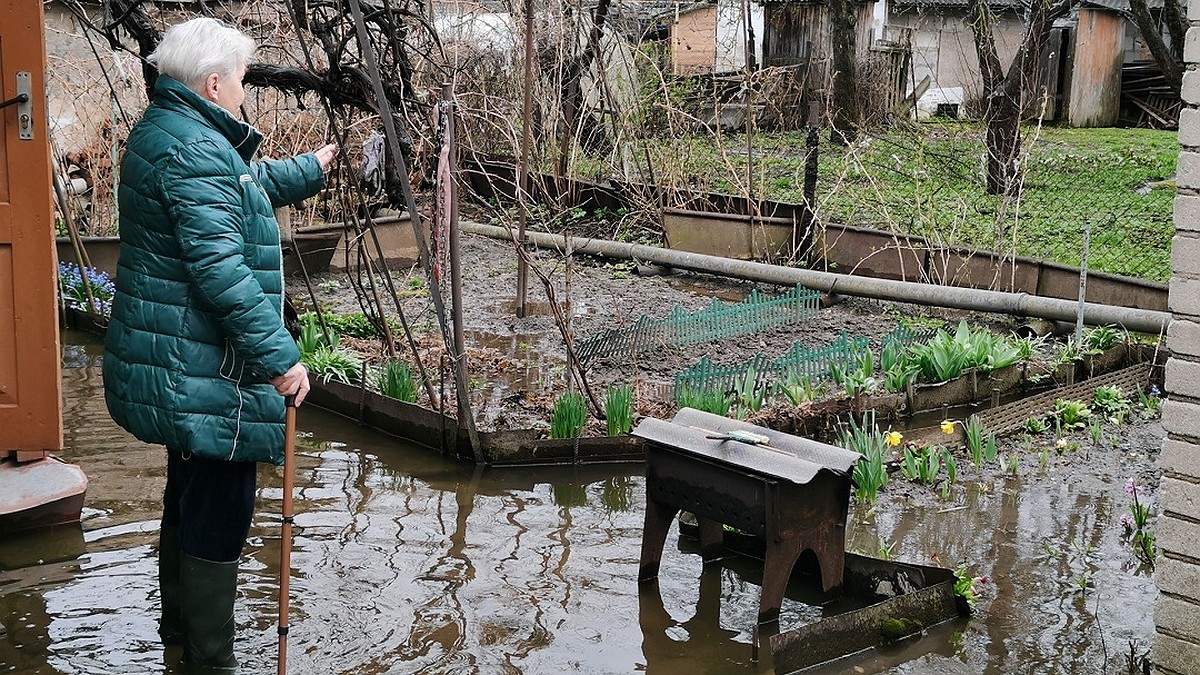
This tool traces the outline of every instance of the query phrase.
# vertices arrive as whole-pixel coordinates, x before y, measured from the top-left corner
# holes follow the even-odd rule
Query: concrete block
[[[1150,661],[1163,670],[1159,672],[1176,673],[1183,675],[1195,675],[1200,672],[1200,645],[1192,642],[1175,638],[1160,632],[1155,635]]]
[[[1168,325],[1167,336],[1167,347],[1173,354],[1191,356],[1200,356],[1200,323],[1183,319],[1175,319]]]
[[[1180,152],[1177,162],[1176,181],[1177,188],[1190,189],[1200,189],[1200,153],[1194,152],[1185,149]]]
[[[1170,358],[1166,365],[1165,388],[1168,393],[1179,394],[1189,397],[1200,399],[1200,363],[1177,358]]]
[[[1200,280],[1181,278],[1172,278],[1169,285],[1168,305],[1171,311],[1191,316],[1200,316]]]
[[[1194,148],[1200,145],[1200,110],[1193,108],[1184,108],[1180,110],[1179,119],[1179,141],[1181,146]]]
[[[1160,504],[1163,512],[1177,514],[1195,520],[1200,520],[1200,484],[1193,483],[1178,479],[1168,477],[1164,477],[1160,484]],[[1197,541],[1191,552],[1181,551],[1193,557],[1200,558],[1200,541]],[[1200,595],[1200,585],[1191,592]]]
[[[1163,551],[1194,557],[1200,556],[1200,525],[1195,523],[1168,516],[1158,518],[1155,524],[1156,542]],[[1188,597],[1200,603],[1200,588],[1192,589]],[[1197,611],[1197,621],[1200,621],[1200,611]]]
[[[1164,403],[1162,425],[1167,432],[1195,439],[1200,439],[1200,405],[1178,400],[1169,399]]]
[[[1173,275],[1179,275],[1192,278],[1200,277],[1200,238],[1195,233],[1185,232],[1176,234],[1172,239],[1171,260]]]
[[[1184,73],[1181,89],[1181,96],[1182,100],[1188,103],[1196,104],[1200,103],[1200,71],[1192,70]],[[1192,5],[1189,9],[1194,11],[1199,5]]]
[[[1155,624],[1160,628],[1168,631],[1172,634],[1200,642],[1200,604],[1196,604],[1173,597],[1163,595],[1158,598],[1155,610]]]
[[[1189,3],[1187,10],[1187,18],[1191,21],[1200,21],[1200,7],[1195,3]]]
[[[1176,195],[1174,202],[1174,222],[1177,231],[1200,232],[1200,196],[1180,193]]]
[[[1196,444],[1168,438],[1164,440],[1160,457],[1160,465],[1165,473],[1191,477],[1200,480],[1200,444]]]
[[[1184,50],[1184,61],[1189,64],[1200,63],[1200,27],[1194,26],[1188,29],[1185,39]]]
[[[1154,578],[1160,591],[1186,597],[1194,597],[1200,593],[1200,567],[1163,556],[1159,556],[1156,560]]]

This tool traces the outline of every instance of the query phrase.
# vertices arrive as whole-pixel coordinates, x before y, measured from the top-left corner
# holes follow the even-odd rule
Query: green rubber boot
[[[222,563],[207,561],[183,553],[181,568],[181,604],[184,641],[183,669],[185,673],[236,673],[238,663],[234,655],[234,643],[235,623],[233,614],[238,570],[237,561]]]
[[[180,568],[181,562],[180,535],[178,527],[163,526],[160,530],[158,550],[158,561],[161,613],[158,631],[164,645],[179,645],[183,643],[183,631],[180,607]]]

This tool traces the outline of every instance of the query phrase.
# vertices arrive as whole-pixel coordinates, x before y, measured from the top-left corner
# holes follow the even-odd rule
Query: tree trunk
[[[859,4],[854,0],[831,0],[828,6],[830,15],[832,50],[832,65],[833,75],[831,103],[832,107],[831,141],[843,145],[854,141],[857,136],[859,120],[857,101],[856,63],[857,11]]]
[[[989,97],[984,116],[986,131],[985,145],[987,154],[986,169],[986,193],[996,195],[1014,195],[1020,192],[1018,159],[1021,148],[1020,119],[1021,106],[1019,97],[1011,96],[1002,88]]]

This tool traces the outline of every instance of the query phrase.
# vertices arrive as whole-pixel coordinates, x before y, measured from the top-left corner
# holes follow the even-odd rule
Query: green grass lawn
[[[982,127],[976,122],[931,122],[870,136],[848,149],[830,145],[826,134],[821,140],[816,209],[822,220],[882,228],[928,237],[935,242],[964,245],[1053,260],[1074,266],[1081,262],[1085,224],[1092,223],[1090,268],[1160,281],[1168,280],[1172,225],[1173,177],[1178,150],[1177,133],[1137,129],[1078,129],[1026,126],[1024,188],[1018,199],[984,195],[982,171]],[[745,194],[747,146],[744,133],[651,140],[650,155],[660,184]],[[759,133],[754,136],[753,196],[792,202],[802,202],[805,138],[802,132]]]

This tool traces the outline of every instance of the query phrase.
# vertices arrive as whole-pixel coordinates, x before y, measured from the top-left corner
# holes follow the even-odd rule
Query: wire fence
[[[790,378],[803,378],[812,384],[831,378],[834,366],[845,369],[855,362],[859,353],[868,348],[869,340],[864,337],[850,337],[844,332],[828,345],[812,347],[796,342],[785,352],[773,360],[760,353],[742,362],[725,366],[714,364],[706,355],[692,366],[676,374],[674,392],[677,400],[684,391],[694,392],[707,390],[730,391],[750,372],[754,373],[755,388],[770,388],[774,383],[783,382]]]
[[[1026,126],[1017,190],[1013,195],[989,195],[985,191],[983,126],[979,122],[958,120],[902,124],[876,131],[845,148],[828,142],[827,133],[821,136],[813,209],[817,226],[836,224],[864,227],[926,238],[928,245],[971,248],[1079,267],[1087,250],[1088,269],[1165,283],[1169,276],[1170,243],[1173,236],[1174,173],[1179,141],[1173,132],[1139,129],[1073,129]],[[676,184],[759,199],[804,204],[805,132],[759,130],[747,133],[653,139],[649,150],[658,166],[677,169]],[[1084,241],[1090,225],[1090,242]]]
[[[746,300],[730,306],[715,298],[707,308],[691,313],[676,305],[667,317],[657,318],[644,315],[628,327],[605,330],[576,344],[576,355],[581,364],[586,366],[598,358],[613,356],[627,356],[662,345],[680,346],[742,335],[781,325],[794,324],[818,314],[820,293],[798,286],[779,296],[763,296],[753,289]]]

